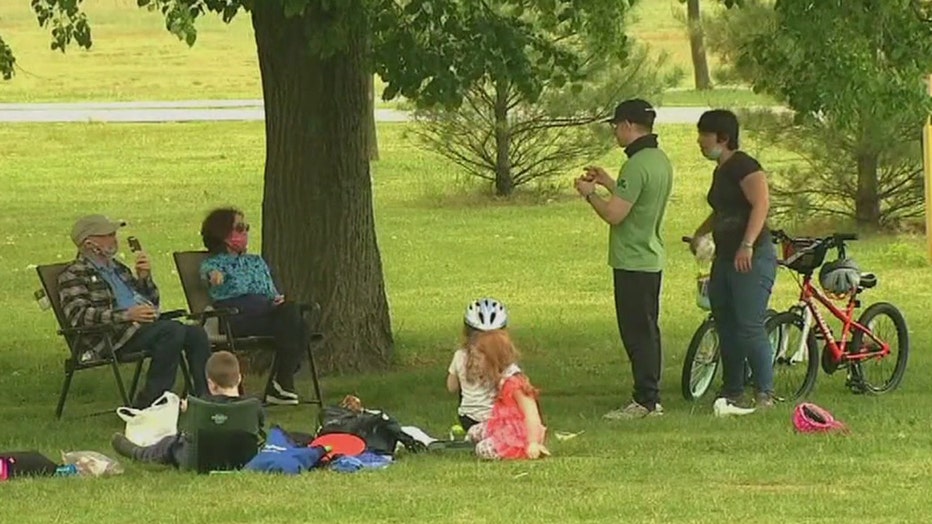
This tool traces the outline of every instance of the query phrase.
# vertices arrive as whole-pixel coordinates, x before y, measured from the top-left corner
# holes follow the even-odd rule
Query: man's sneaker
[[[270,392],[265,395],[265,403],[273,405],[298,405],[300,401],[296,398],[284,398],[280,396],[274,392]]]
[[[734,416],[738,416],[750,414],[755,412],[755,408],[750,408],[742,407],[731,399],[724,397],[720,397],[715,400],[713,407],[714,415],[719,417]]]
[[[655,405],[655,409],[651,410],[636,402],[631,402],[629,405],[623,408],[611,411],[602,417],[607,420],[630,420],[663,415],[663,409],[659,403]]]
[[[297,399],[299,398],[297,394],[290,390],[282,387],[277,380],[273,380],[271,384],[272,391],[280,398],[290,398]]]
[[[112,437],[111,442],[112,448],[120,455],[132,459],[137,459],[140,447],[135,444],[125,437],[125,435],[121,433],[115,433]]]
[[[297,394],[286,390],[279,385],[277,381],[273,380],[265,396],[265,401],[267,404],[278,405],[299,405],[299,400]]]

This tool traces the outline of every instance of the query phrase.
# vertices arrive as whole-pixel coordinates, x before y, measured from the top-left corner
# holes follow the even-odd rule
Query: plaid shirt
[[[64,315],[68,323],[74,327],[84,327],[105,324],[113,324],[110,334],[114,351],[127,343],[140,327],[137,323],[128,321],[126,310],[115,310],[116,303],[114,292],[91,261],[79,253],[77,258],[58,277],[59,295]],[[159,291],[151,277],[141,280],[135,278],[127,266],[114,260],[115,269],[118,276],[134,290],[157,306],[159,302]],[[91,351],[98,355],[104,354],[106,347],[106,337],[102,335],[90,335],[81,337],[79,346],[74,349],[80,353]]]

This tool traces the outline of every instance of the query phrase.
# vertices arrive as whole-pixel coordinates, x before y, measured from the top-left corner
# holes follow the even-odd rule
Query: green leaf
[[[16,61],[11,49],[8,44],[5,43],[0,35],[0,73],[4,80],[9,80],[14,76],[15,72],[14,66]]]
[[[839,165],[848,165],[831,185],[817,187],[837,193],[839,183],[862,188],[873,195],[852,197],[844,205],[856,209],[872,199],[883,200],[888,191],[879,188],[896,175],[888,173],[881,176],[883,162],[895,173],[921,172],[908,158],[886,157],[919,135],[932,108],[932,98],[920,87],[921,80],[932,71],[932,23],[920,7],[929,3],[912,0],[779,0],[771,5],[747,2],[706,25],[707,45],[726,63],[731,63],[737,77],[753,86],[754,90],[772,95],[795,111],[796,135],[817,141],[818,149],[811,149],[808,143],[799,143],[798,148],[784,144],[790,150],[807,150],[816,169],[808,174],[818,181],[822,173],[834,173]],[[909,180],[892,187],[905,187]]]

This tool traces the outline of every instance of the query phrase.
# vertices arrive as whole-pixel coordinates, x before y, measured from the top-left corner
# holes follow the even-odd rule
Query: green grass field
[[[70,522],[248,523],[257,522],[851,522],[915,522],[924,519],[931,454],[928,358],[931,286],[923,239],[909,236],[867,238],[853,245],[852,256],[880,276],[880,286],[866,293],[865,302],[888,300],[901,306],[911,329],[912,355],[902,388],[884,397],[853,396],[843,388],[844,377],[820,375],[812,398],[852,427],[847,437],[795,436],[790,425],[791,405],[740,419],[713,419],[708,401],[690,405],[679,397],[679,378],[687,342],[704,314],[694,306],[694,263],[677,241],[703,218],[711,166],[698,155],[692,126],[661,126],[662,143],[676,165],[676,185],[665,232],[670,252],[662,304],[664,417],[630,423],[604,422],[600,415],[628,400],[632,379],[615,328],[604,226],[570,190],[571,173],[558,182],[560,191],[528,191],[513,203],[487,202],[457,170],[406,137],[404,124],[379,126],[381,160],[373,166],[377,226],[396,340],[395,367],[387,374],[325,378],[322,384],[329,402],[350,393],[436,435],[443,435],[454,421],[456,401],[443,385],[467,300],[490,293],[508,303],[525,370],[543,392],[542,405],[550,431],[584,431],[576,440],[550,442],[551,460],[489,465],[462,454],[405,456],[387,470],[349,475],[319,471],[295,478],[246,475],[196,477],[122,461],[127,471],[121,478],[23,480],[0,485],[0,520],[25,523]],[[9,125],[0,127],[0,272],[0,450],[37,449],[54,459],[60,451],[95,450],[115,457],[108,440],[122,425],[116,416],[85,417],[87,413],[115,407],[117,392],[106,369],[77,374],[62,422],[53,419],[65,351],[50,313],[40,312],[31,295],[39,287],[34,265],[72,258],[68,228],[79,214],[101,212],[126,219],[153,257],[155,275],[168,308],[185,306],[170,252],[198,246],[198,222],[212,205],[237,204],[258,224],[264,154],[262,123]],[[155,100],[260,97],[250,25],[246,18],[228,26],[206,19],[193,50],[166,33],[158,15],[138,11],[130,0],[87,0],[96,38],[93,51],[49,52],[47,35],[37,27],[25,0],[5,0],[0,8],[0,32],[16,51],[21,69],[14,82],[0,83],[0,101]],[[683,9],[676,0],[642,0],[632,33],[690,70],[684,31],[670,9]],[[710,94],[674,90],[663,97],[666,105],[748,105],[768,102],[745,91],[721,89]],[[295,430],[314,430],[312,409],[272,408],[270,421]],[[782,309],[794,301],[794,280],[781,271],[772,305]],[[789,160],[772,147],[758,151],[765,167]],[[617,149],[599,162],[613,169],[623,158]],[[745,147],[758,153],[752,135]]]
[[[228,26],[213,15],[199,21],[197,43],[191,48],[166,31],[161,13],[139,10],[133,0],[86,0],[84,4],[92,26],[93,46],[88,52],[75,47],[65,54],[49,50],[49,31],[39,27],[27,1],[6,0],[0,8],[0,32],[15,51],[19,69],[14,82],[0,82],[0,102],[132,101],[218,99],[256,99],[262,96],[251,23],[248,17],[238,17]],[[669,67],[684,70],[680,88],[692,87],[691,61],[685,30],[685,7],[676,0],[642,0],[633,11],[630,36],[649,45],[655,55],[667,53]],[[772,100],[747,91],[724,88],[711,92],[679,91],[667,93],[661,102],[665,105],[716,105],[739,106],[773,104]],[[398,107],[398,101],[377,101],[380,107]],[[714,73],[717,61],[710,55],[710,65]],[[710,17],[716,12],[713,8],[707,8]]]
[[[798,436],[791,430],[789,405],[741,419],[713,419],[708,403],[688,404],[679,397],[679,378],[685,346],[703,314],[694,307],[692,261],[676,240],[702,219],[710,166],[698,155],[691,126],[665,126],[658,131],[677,168],[675,193],[665,230],[671,256],[664,280],[662,325],[665,359],[663,386],[665,417],[630,423],[608,423],[599,417],[627,400],[632,381],[614,324],[609,271],[605,264],[606,227],[569,190],[569,175],[562,181],[566,192],[515,204],[484,204],[452,168],[405,138],[402,124],[380,126],[382,160],[374,166],[377,224],[397,342],[396,366],[386,375],[324,378],[325,393],[332,402],[348,392],[434,434],[443,434],[454,420],[456,401],[443,388],[445,371],[457,339],[463,306],[473,297],[490,294],[507,302],[526,371],[543,392],[542,404],[550,431],[585,431],[576,440],[550,443],[554,458],[536,463],[488,464],[464,455],[406,456],[387,470],[349,475],[318,471],[298,478],[243,475],[199,478],[130,463],[122,478],[26,480],[2,485],[2,511],[20,522],[136,522],[143,514],[158,522],[292,522],[296,521],[387,522],[675,522],[920,521],[925,513],[930,458],[928,357],[931,283],[921,238],[869,238],[856,244],[852,253],[864,267],[879,273],[881,285],[867,294],[867,301],[888,300],[901,305],[911,328],[913,353],[902,389],[883,397],[854,396],[843,390],[843,377],[820,375],[813,398],[853,428],[848,437]],[[169,252],[196,246],[199,218],[213,205],[233,203],[244,207],[253,223],[259,222],[263,141],[260,123],[159,125],[19,125],[2,127],[0,245],[0,406],[0,449],[37,449],[54,458],[60,450],[97,450],[113,456],[108,437],[122,426],[116,416],[83,417],[88,412],[115,407],[116,391],[107,370],[78,373],[62,422],[52,419],[65,351],[50,313],[41,313],[31,297],[38,284],[33,265],[72,258],[67,232],[77,214],[99,211],[124,218],[154,257],[155,274],[169,308],[184,304]],[[270,420],[291,429],[313,430],[311,409],[274,408]],[[785,308],[793,299],[793,279],[781,272],[773,305]],[[622,157],[617,150],[600,162],[615,167]],[[782,160],[768,153],[765,165]]]

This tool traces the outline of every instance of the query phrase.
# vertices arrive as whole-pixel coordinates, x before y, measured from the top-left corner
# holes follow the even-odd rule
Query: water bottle
[[[696,284],[696,303],[699,308],[707,311],[711,309],[708,293],[708,288],[711,271],[712,262],[715,247],[710,235],[706,235],[697,240],[695,259],[697,271]]]
[[[9,480],[12,474],[11,471],[12,460],[7,458],[0,458],[0,482]]]
[[[51,304],[49,299],[44,290],[40,289],[34,292],[34,297],[41,311],[46,311],[51,308]]]
[[[78,471],[76,465],[72,464],[68,464],[57,467],[54,476],[57,477],[63,477],[78,476]]]

